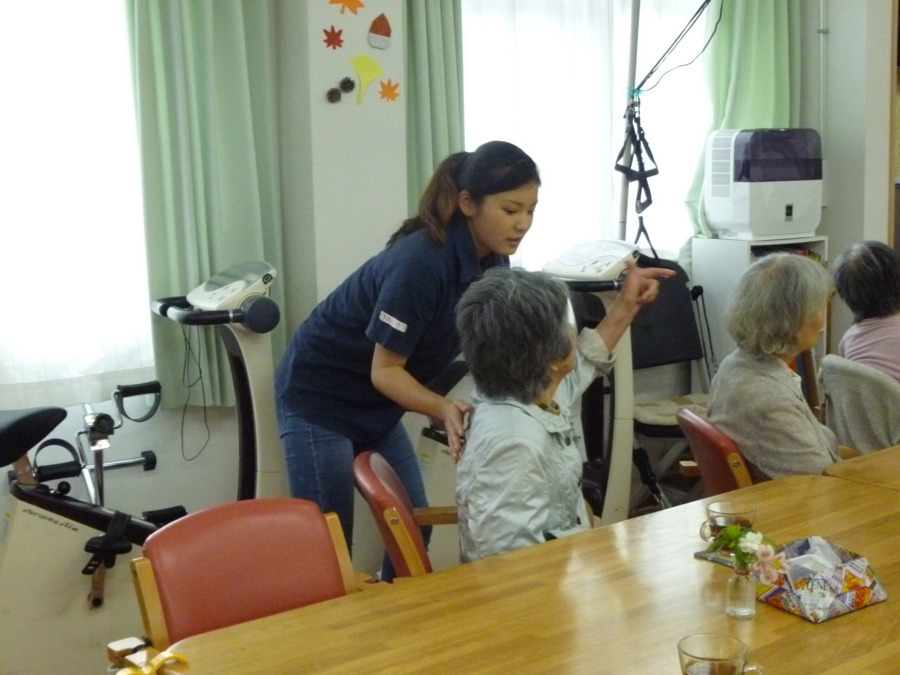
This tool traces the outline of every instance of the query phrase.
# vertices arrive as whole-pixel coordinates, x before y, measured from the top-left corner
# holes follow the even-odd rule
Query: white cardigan
[[[594,330],[585,329],[579,337],[576,367],[561,383],[555,397],[561,413],[548,412],[533,404],[524,404],[511,399],[486,400],[476,392],[464,451],[457,467],[457,501],[459,518],[460,558],[465,562],[540,542],[587,529],[589,522],[581,490],[582,454],[577,444],[569,408],[599,374],[612,368],[614,357]]]
[[[708,411],[709,420],[735,442],[750,465],[755,480],[761,480],[794,474],[820,474],[829,464],[840,460],[834,433],[815,418],[802,393],[800,377],[774,356],[754,356],[738,348],[723,360],[713,379],[709,396]]]

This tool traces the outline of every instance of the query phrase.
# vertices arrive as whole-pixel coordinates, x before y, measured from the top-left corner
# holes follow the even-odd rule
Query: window
[[[70,0],[33,0],[0,3],[0,81],[4,102],[0,110],[2,141],[0,156],[0,218],[3,223],[0,248],[0,273],[3,283],[2,319],[0,323],[0,409],[45,405],[66,405],[105,400],[116,385],[153,379],[149,303],[146,276],[140,175],[124,3],[111,1],[77,3]]]
[[[625,138],[624,114],[629,100],[628,77],[631,7],[629,0],[463,0],[465,135],[468,149],[495,138],[516,142],[536,160],[541,171],[542,185],[534,225],[513,263],[536,270],[565,249],[591,239],[618,239],[622,174],[614,170],[615,160]],[[685,200],[701,160],[711,119],[701,58],[694,63],[665,75],[658,87],[641,94],[641,119],[660,174],[650,179],[653,204],[643,214],[653,245],[661,255],[675,256],[694,231]],[[641,4],[636,81],[642,80],[698,9],[701,0],[644,0]],[[695,57],[704,46],[708,15],[701,18],[644,89],[653,85],[662,73]],[[627,241],[633,241],[638,227],[634,208],[635,188],[631,183],[627,205]]]

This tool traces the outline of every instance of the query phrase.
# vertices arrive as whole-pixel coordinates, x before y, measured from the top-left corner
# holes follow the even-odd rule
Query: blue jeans
[[[399,423],[383,437],[364,447],[337,433],[311,423],[286,407],[280,397],[276,397],[276,410],[287,466],[290,492],[293,497],[315,501],[323,512],[335,512],[339,517],[348,545],[352,551],[354,496],[355,485],[352,468],[354,456],[365,450],[373,450],[382,455],[394,469],[405,488],[414,507],[428,506],[422,475],[414,449],[403,425]],[[383,577],[393,578],[393,570],[385,568]],[[430,528],[423,528],[423,535],[428,542]]]

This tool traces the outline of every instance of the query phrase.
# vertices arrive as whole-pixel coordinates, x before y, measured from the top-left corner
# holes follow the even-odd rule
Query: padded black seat
[[[43,439],[65,419],[67,412],[64,408],[56,407],[40,407],[27,409],[0,411],[0,466],[11,464],[23,456]]]

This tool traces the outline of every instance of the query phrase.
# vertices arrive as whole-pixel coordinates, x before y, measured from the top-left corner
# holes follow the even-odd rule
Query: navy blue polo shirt
[[[461,293],[489,267],[510,265],[507,257],[493,253],[479,262],[467,224],[460,219],[449,226],[443,243],[432,242],[424,228],[403,237],[364,263],[313,310],[296,332],[275,372],[276,395],[282,396],[287,408],[313,423],[341,434],[362,445],[378,439],[395,426],[405,411],[374,388],[370,376],[375,343],[407,357],[406,370],[420,382],[427,383],[441,372],[460,352],[454,314]]]

